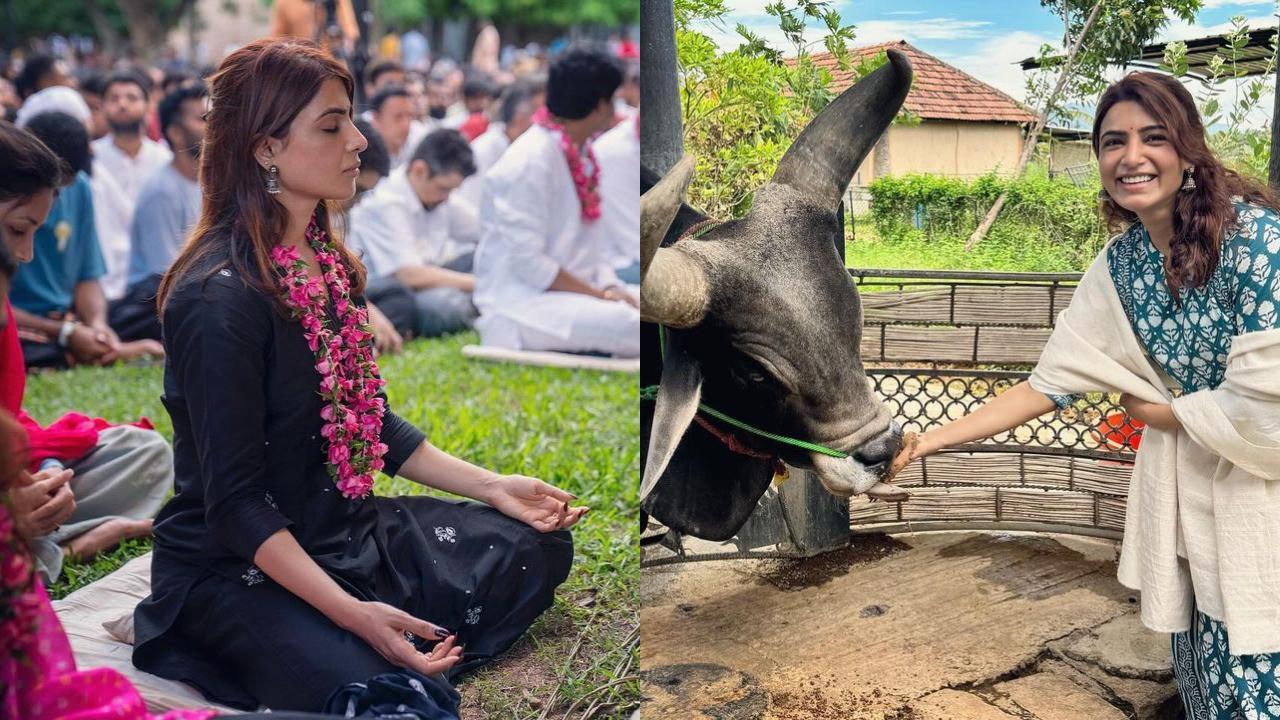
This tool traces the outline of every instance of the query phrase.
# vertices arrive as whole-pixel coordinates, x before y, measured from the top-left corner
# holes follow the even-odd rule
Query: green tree
[[[1109,66],[1128,62],[1167,24],[1171,15],[1189,23],[1193,22],[1204,0],[1041,0],[1041,5],[1063,20],[1064,30],[1062,47],[1042,46],[1038,57],[1042,70],[1028,81],[1028,102],[1039,109],[1037,120],[1032,125],[1014,174],[1022,175],[1035,149],[1035,142],[1051,117],[1067,114],[1072,103],[1095,98],[1106,87],[1105,72]],[[965,245],[968,250],[981,241],[997,218],[1007,199],[1007,194],[1001,193]]]
[[[765,9],[777,19],[795,57],[790,59],[741,23],[735,29],[742,42],[732,51],[722,52],[709,36],[695,28],[700,22],[723,28],[728,11],[723,0],[675,0],[676,40],[685,149],[698,157],[698,168],[688,194],[693,203],[713,217],[740,217],[750,209],[754,191],[771,176],[783,154],[805,125],[832,99],[830,72],[814,65],[810,51],[819,46],[834,54],[841,69],[853,69],[860,77],[885,61],[884,53],[853,67],[846,45],[854,40],[855,26],[843,24],[840,15],[825,2],[802,0],[791,6],[779,0]],[[819,24],[825,32],[820,40],[808,42],[804,39],[809,23]]]

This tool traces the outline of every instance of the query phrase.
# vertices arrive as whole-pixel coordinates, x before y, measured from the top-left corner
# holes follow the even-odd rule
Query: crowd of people
[[[0,198],[0,233],[13,264],[0,340],[0,398],[25,435],[26,468],[7,479],[12,521],[39,584],[57,580],[67,559],[86,559],[126,538],[158,535],[152,597],[139,609],[136,661],[144,669],[195,684],[210,698],[233,706],[319,709],[338,686],[400,668],[447,713],[456,696],[442,678],[483,662],[509,645],[548,604],[573,552],[565,529],[586,513],[562,491],[524,476],[498,476],[448,457],[386,408],[370,356],[359,355],[363,336],[373,352],[397,352],[405,340],[475,328],[486,346],[632,357],[639,355],[639,189],[638,66],[635,56],[588,43],[569,46],[545,64],[490,70],[442,61],[438,69],[379,57],[358,79],[313,45],[260,41],[235,54],[216,74],[124,66],[103,72],[73,67],[55,56],[33,55],[0,82],[0,148],[46,162]],[[258,323],[262,301],[234,292],[212,307],[200,304],[183,281],[220,256],[223,275],[244,274],[239,242],[265,243],[253,262],[274,262],[266,280],[307,285],[307,271],[329,283],[351,357],[342,368],[369,367],[355,399],[332,387],[332,405],[379,417],[382,439],[343,438],[325,409],[299,366],[312,363],[323,376],[332,363],[271,350],[266,361],[289,364],[279,380],[297,392],[259,397],[211,396],[257,348],[237,345]],[[165,360],[165,403],[182,443],[172,448],[145,420],[118,426],[74,412],[43,426],[21,410],[27,370],[108,364],[146,357]],[[190,648],[191,604],[212,600],[213,583],[191,565],[192,555],[240,588],[274,579],[278,608],[299,619],[291,648],[242,646],[236,674],[261,658],[268,666],[237,675]],[[389,593],[382,576],[332,547],[354,527],[398,568],[400,590],[431,585],[428,602]],[[485,502],[458,505],[425,498],[372,498],[363,480],[378,468]],[[479,573],[480,546],[452,559],[473,569],[422,567],[423,550],[456,526],[506,559]],[[328,455],[246,456],[231,426],[259,437],[325,434]],[[360,663],[318,668],[305,683],[290,685],[271,673],[283,651],[322,659],[339,646],[351,658],[351,637],[363,640]],[[298,333],[297,351],[317,350],[310,323],[324,323],[284,294],[296,321],[273,333]],[[244,419],[277,403],[293,409],[316,404],[316,418],[271,415],[258,427]],[[287,487],[262,483],[263,468],[277,462],[304,473]],[[381,645],[388,630],[418,633],[420,652]],[[291,496],[299,487],[336,482],[332,503]],[[316,166],[323,147],[352,156],[340,169]],[[291,80],[323,78],[311,97],[288,91]],[[242,595],[223,587],[218,602],[234,597],[260,608],[264,591]],[[383,538],[390,511],[414,525]],[[325,573],[362,604],[319,600],[340,588]],[[253,58],[275,58],[282,75],[269,77]],[[299,132],[300,118],[323,100],[308,129]],[[416,620],[430,614],[466,633]],[[332,169],[341,178],[322,188],[316,178]],[[236,87],[236,71],[252,77],[253,89]],[[306,556],[320,573],[295,574]],[[254,152],[233,153],[230,145],[251,140]],[[258,218],[289,238],[264,236]],[[219,616],[201,608],[201,627]],[[296,253],[292,260],[274,255],[287,245]],[[225,487],[206,484],[215,470]],[[237,288],[260,290],[248,277]]]
[[[369,277],[365,290],[376,346],[380,352],[396,352],[406,340],[477,328],[484,343],[514,349],[548,350],[634,357],[638,354],[638,69],[635,58],[584,46],[562,53],[550,71],[525,64],[523,74],[494,75],[450,64],[446,75],[422,74],[386,57],[369,64],[363,78],[367,103],[355,121],[368,146],[360,153],[356,196],[345,203],[344,241],[361,259]],[[27,369],[95,365],[164,354],[155,298],[162,278],[192,232],[204,201],[198,172],[210,99],[204,80],[195,75],[124,68],[104,73],[70,71],[59,58],[32,55],[13,78],[17,101],[4,107],[15,127],[43,142],[69,169],[43,222],[13,221],[6,233],[17,243],[28,237],[31,252],[20,251],[10,297],[20,352],[4,360]],[[118,502],[98,507],[97,524],[61,522],[36,553],[47,581],[57,579],[63,557],[86,558],[121,538],[143,535],[172,481],[166,449],[127,428],[105,428],[95,460],[138,465],[129,490],[98,490]],[[84,466],[70,489],[83,501],[96,473]],[[73,424],[67,419],[44,429],[26,416],[31,432],[57,436]],[[68,454],[46,458],[50,468],[80,460]],[[117,448],[112,438],[131,438]]]
[[[357,196],[347,208],[345,240],[363,260],[371,276],[367,294],[379,351],[397,350],[406,337],[427,337],[475,327],[489,346],[636,357],[638,353],[638,129],[639,69],[633,45],[575,55],[549,89],[546,63],[523,61],[494,72],[444,59],[426,68],[413,52],[411,38],[387,48],[415,58],[407,65],[392,57],[377,57],[364,69],[359,120],[370,147],[362,154]],[[17,272],[11,297],[28,368],[98,364],[164,354],[154,301],[158,284],[195,222],[202,202],[198,171],[208,97],[201,75],[184,69],[120,67],[106,71],[72,69],[53,55],[33,55],[0,79],[0,105],[8,119],[40,138],[77,172],[60,192],[48,219],[36,231],[34,256]]]

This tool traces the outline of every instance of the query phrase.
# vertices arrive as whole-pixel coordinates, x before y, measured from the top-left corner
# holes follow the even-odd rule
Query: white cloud
[[[917,42],[921,40],[956,40],[977,39],[988,37],[991,33],[992,21],[959,20],[952,18],[927,18],[925,19],[896,21],[882,20],[870,20],[857,23],[857,43],[866,44],[896,39],[905,39],[911,42]]]
[[[767,5],[771,4],[776,0],[738,0],[728,4],[731,17],[738,18],[745,16],[767,16],[765,9]]]
[[[991,36],[993,23],[988,21],[936,17],[908,20],[844,20],[856,24],[856,46],[902,39],[915,43],[925,40],[974,40]],[[740,5],[735,5],[733,14],[728,17],[723,27],[719,28],[704,23],[698,27],[723,49],[736,48],[741,41],[734,28],[741,23],[765,39],[771,46],[790,54],[791,46],[777,25],[776,19],[768,15],[743,13]],[[826,35],[824,27],[810,23],[805,35],[806,42],[820,41]]]
[[[1202,6],[1202,10],[1213,9],[1227,7],[1242,7],[1259,6],[1271,4],[1271,0],[1205,0]]]
[[[1016,31],[1001,35],[982,45],[971,54],[963,55],[936,53],[938,57],[980,80],[991,85],[1020,101],[1025,101],[1025,76],[1018,63],[1025,58],[1035,56],[1043,44],[1059,42],[1059,38],[1023,31]]]
[[[1210,26],[1195,24],[1189,24],[1179,19],[1174,19],[1161,33],[1158,42],[1166,42],[1176,40],[1187,40],[1226,33],[1233,29],[1233,24],[1229,21]],[[1276,28],[1276,20],[1274,16],[1254,16],[1246,18],[1246,24],[1253,29]]]

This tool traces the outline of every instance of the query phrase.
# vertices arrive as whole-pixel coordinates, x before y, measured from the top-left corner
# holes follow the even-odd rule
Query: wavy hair
[[[255,288],[271,299],[282,313],[288,313],[277,286],[277,278],[270,252],[287,230],[287,209],[266,191],[264,172],[256,160],[254,150],[265,137],[284,138],[293,120],[317,93],[326,79],[337,78],[343,83],[349,100],[353,100],[354,81],[347,69],[313,42],[294,38],[256,40],[228,56],[208,82],[210,105],[198,171],[203,200],[200,216],[185,245],[162,280],[157,294],[160,313],[176,284],[216,252],[230,245],[230,265]],[[359,260],[340,241],[335,243],[350,274],[352,295],[363,293],[365,272]],[[325,199],[317,203],[314,219],[327,233],[336,233],[330,218],[341,218],[340,204]],[[225,265],[206,268],[202,282]]]
[[[1238,221],[1233,197],[1280,212],[1280,204],[1268,188],[1224,166],[1208,146],[1205,129],[1191,94],[1174,77],[1150,72],[1132,72],[1106,89],[1099,102],[1093,126],[1093,146],[1095,157],[1099,157],[1099,141],[1102,122],[1109,110],[1118,102],[1133,101],[1164,127],[1178,156],[1194,166],[1195,189],[1176,193],[1173,211],[1173,235],[1170,245],[1170,270],[1165,282],[1176,301],[1180,288],[1199,288],[1207,283],[1220,262],[1222,243]],[[1102,215],[1113,231],[1122,230],[1138,220],[1138,216],[1107,197],[1101,204]]]

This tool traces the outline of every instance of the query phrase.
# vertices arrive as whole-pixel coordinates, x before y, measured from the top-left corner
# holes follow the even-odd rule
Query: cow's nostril
[[[854,453],[853,458],[863,465],[868,467],[875,466],[888,461],[892,459],[894,453],[890,452],[879,452],[877,447],[877,452],[865,452],[862,448]]]
[[[891,427],[857,449],[853,454],[854,459],[866,466],[874,466],[891,461],[901,447],[902,437],[901,431],[895,424]]]

